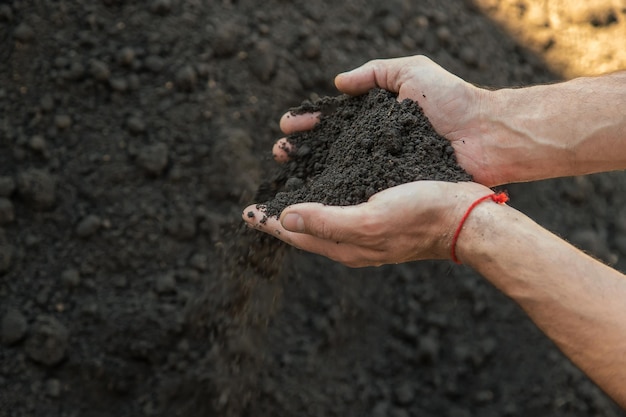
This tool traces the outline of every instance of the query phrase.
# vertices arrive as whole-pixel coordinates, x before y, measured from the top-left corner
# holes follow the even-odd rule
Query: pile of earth
[[[448,141],[435,131],[417,103],[407,98],[399,103],[395,94],[379,89],[374,89],[365,95],[354,97],[344,95],[336,97],[326,97],[313,103],[307,102],[290,112],[293,116],[307,112],[319,113],[319,121],[311,130],[293,133],[287,137],[288,146],[284,145],[289,160],[271,182],[280,184],[280,178],[285,179],[285,190],[275,195],[273,199],[263,205],[266,216],[277,216],[289,205],[304,202],[316,202],[338,206],[358,204],[367,201],[372,195],[390,187],[419,180],[454,181],[468,181],[472,178],[456,162],[454,150]]]
[[[553,346],[517,306],[469,269],[444,262],[426,262],[355,270],[290,248],[241,224],[241,209],[252,202],[269,201],[279,187],[258,187],[275,163],[269,150],[281,134],[277,120],[284,111],[307,98],[336,95],[333,76],[372,59],[422,54],[470,82],[495,88],[557,81],[542,60],[511,39],[469,0],[353,0],[335,3],[318,0],[151,0],[147,1],[11,0],[0,2],[0,224],[0,417],[51,416],[321,416],[619,416],[624,414]],[[624,172],[510,186],[511,203],[541,224],[622,270],[626,270],[626,185]],[[612,27],[625,23],[621,12]]]

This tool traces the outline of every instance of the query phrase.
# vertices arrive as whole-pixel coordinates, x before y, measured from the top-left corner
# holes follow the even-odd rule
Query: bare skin
[[[445,183],[425,181],[406,184],[377,193],[367,203],[346,207],[332,207],[314,203],[303,203],[286,208],[279,219],[269,219],[265,225],[257,222],[263,215],[253,206],[244,209],[259,214],[253,218],[243,217],[250,225],[304,250],[320,254],[350,266],[377,265],[423,259],[449,259],[452,236],[467,207],[475,200],[492,192],[486,187],[500,184],[626,168],[626,74],[620,73],[602,77],[578,79],[554,85],[492,91],[477,88],[447,72],[424,56],[383,61],[374,61],[336,78],[338,90],[351,94],[360,94],[376,86],[399,93],[399,99],[410,98],[419,102],[436,130],[450,140],[459,162],[478,183]],[[622,407],[626,405],[626,277],[584,254],[509,206],[486,202],[477,206],[465,222],[457,244],[457,255],[522,307],[533,320],[560,349]],[[311,128],[317,119],[314,114],[304,117],[282,116],[281,127],[285,133]],[[276,160],[286,161],[284,143],[274,149]]]

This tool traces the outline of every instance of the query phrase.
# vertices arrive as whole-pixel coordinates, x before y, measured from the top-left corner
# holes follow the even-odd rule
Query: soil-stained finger
[[[291,112],[287,112],[281,117],[280,122],[280,128],[285,134],[289,134],[300,131],[309,130],[313,128],[319,121],[320,112],[308,113],[297,115],[292,114]]]
[[[281,138],[273,145],[272,152],[275,161],[279,163],[286,163],[289,159],[289,152],[293,149],[293,145],[288,142],[287,138]]]
[[[265,214],[254,205],[246,208],[243,212],[242,217],[249,226],[273,236],[296,248],[324,256],[350,267],[359,267],[379,265],[380,263],[372,260],[377,259],[372,255],[371,250],[348,243],[338,242],[330,240],[326,240],[309,234],[292,232],[284,229],[279,220],[275,217],[265,217]]]

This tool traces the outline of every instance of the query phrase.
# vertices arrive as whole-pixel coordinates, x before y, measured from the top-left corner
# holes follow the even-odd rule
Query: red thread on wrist
[[[456,230],[452,240],[451,249],[451,257],[453,261],[457,264],[461,264],[456,255],[456,245],[460,234],[464,224],[467,219],[474,208],[481,203],[488,200],[491,200],[499,204],[505,204],[509,199],[508,195],[504,192],[499,192],[501,193],[487,195],[478,199],[471,204],[465,213],[460,222]]]

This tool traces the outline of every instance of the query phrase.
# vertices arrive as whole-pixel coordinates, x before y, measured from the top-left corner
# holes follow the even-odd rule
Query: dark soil
[[[624,414],[554,347],[515,305],[470,270],[438,261],[356,270],[285,247],[278,241],[241,225],[242,206],[269,200],[277,191],[272,184],[259,187],[274,164],[269,150],[279,136],[278,117],[305,98],[335,95],[332,77],[372,59],[423,53],[472,83],[494,87],[523,85],[557,80],[538,59],[513,41],[466,0],[356,0],[343,2],[259,0],[38,1],[14,0],[0,3],[0,366],[0,417],[52,416],[284,416],[619,416]],[[511,186],[512,205],[587,250],[626,271],[626,182],[623,172]]]
[[[316,202],[339,206],[357,204],[367,201],[374,194],[390,187],[418,180],[459,181],[469,181],[472,177],[458,165],[450,142],[435,132],[417,103],[408,99],[398,103],[396,95],[380,89],[375,89],[360,97],[341,96],[324,98],[314,103],[306,103],[290,112],[295,115],[305,112],[320,112],[319,121],[312,130],[291,134],[287,138],[291,148],[286,149],[290,160],[271,183],[278,184],[284,179],[284,190],[264,205],[266,216],[278,216],[287,205],[304,202]]]

